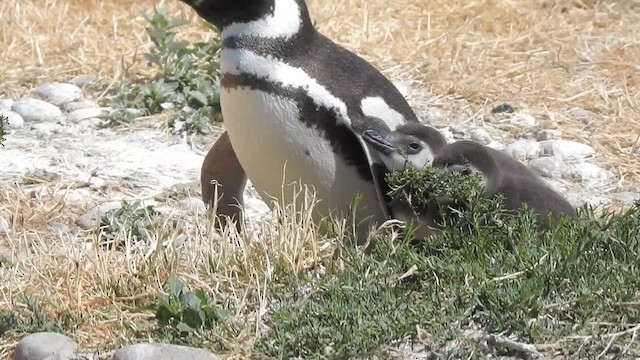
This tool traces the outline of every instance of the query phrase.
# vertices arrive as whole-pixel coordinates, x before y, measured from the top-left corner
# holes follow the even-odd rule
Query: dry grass
[[[11,267],[0,267],[0,309],[25,308],[24,296],[42,301],[46,315],[54,319],[64,319],[68,313],[83,320],[73,337],[83,349],[108,349],[102,355],[110,355],[117,347],[130,342],[135,331],[149,329],[153,322],[153,313],[140,311],[143,304],[155,304],[155,294],[165,292],[168,278],[173,275],[182,278],[192,289],[202,288],[222,307],[234,311],[232,317],[239,330],[236,335],[220,334],[231,355],[246,350],[265,329],[262,323],[268,304],[265,294],[273,279],[276,263],[300,274],[332,256],[339,238],[329,242],[317,235],[317,229],[310,220],[310,212],[316,203],[312,193],[292,189],[294,198],[302,197],[301,208],[277,206],[275,212],[281,214],[274,224],[266,223],[256,226],[254,232],[239,233],[229,226],[221,234],[213,229],[214,222],[208,216],[195,214],[165,214],[154,220],[152,228],[153,240],[149,243],[134,243],[126,233],[118,233],[115,240],[125,244],[121,250],[104,250],[105,239],[95,232],[80,232],[76,236],[55,234],[47,228],[52,222],[73,223],[74,216],[83,213],[86,209],[66,207],[63,191],[41,199],[26,196],[21,192],[2,186],[0,190],[0,217],[10,220],[10,231],[8,237],[0,239],[0,251],[9,249],[16,253],[23,253],[23,258]],[[0,358],[9,358],[19,338],[5,336],[0,338]],[[187,239],[181,244],[175,242],[181,236]]]
[[[640,181],[640,158],[631,151],[640,133],[640,1],[549,0],[537,1],[493,0],[310,0],[313,17],[322,32],[369,60],[391,78],[411,81],[417,93],[416,108],[427,105],[440,107],[452,114],[452,122],[488,114],[493,106],[505,101],[530,110],[545,127],[561,129],[568,137],[586,141],[602,152],[601,163],[627,181]],[[212,293],[231,294],[242,303],[233,304],[248,326],[237,338],[237,344],[247,344],[259,330],[261,291],[268,280],[272,258],[286,259],[292,268],[308,268],[317,258],[330,256],[330,246],[314,242],[313,229],[299,227],[295,220],[265,230],[260,243],[247,235],[230,234],[231,241],[215,241],[204,218],[193,224],[184,220],[184,231],[193,241],[182,249],[157,242],[158,247],[136,248],[122,254],[96,251],[98,236],[85,234],[76,239],[61,238],[47,229],[50,221],[69,223],[86,209],[68,208],[58,195],[39,201],[2,186],[0,190],[0,216],[13,219],[11,236],[0,239],[0,246],[29,250],[29,258],[10,269],[0,268],[0,309],[14,303],[20,294],[49,298],[60,307],[87,318],[76,339],[84,348],[101,344],[106,339],[122,340],[122,327],[133,328],[148,315],[135,312],[134,300],[157,293],[169,274],[182,275],[190,285],[208,288]],[[173,10],[175,14],[195,20],[195,13],[175,0],[147,1],[117,0],[4,0],[0,2],[0,94],[17,96],[46,81],[67,80],[80,74],[96,74],[115,80],[127,76],[151,76],[141,55],[149,45],[144,29],[147,23],[139,14],[156,6]],[[195,23],[182,29],[182,36],[193,40],[214,37]],[[9,355],[16,339],[0,339],[0,359]],[[585,120],[569,115],[574,107],[593,112]],[[126,284],[123,296],[114,296],[113,283]],[[159,232],[158,239],[172,239],[181,234]],[[166,256],[150,259],[161,247]],[[216,269],[207,259],[215,258]]]

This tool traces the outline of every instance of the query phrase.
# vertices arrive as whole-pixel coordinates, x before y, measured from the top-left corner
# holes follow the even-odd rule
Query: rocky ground
[[[96,79],[90,76],[82,76],[65,83],[43,84],[19,99],[0,99],[0,113],[9,119],[7,140],[0,150],[0,182],[17,191],[38,198],[61,196],[70,204],[75,204],[87,210],[72,224],[49,224],[52,231],[72,234],[95,227],[98,213],[119,207],[122,200],[142,200],[168,210],[169,205],[163,202],[167,191],[173,191],[182,211],[204,211],[204,205],[200,199],[199,171],[203,158],[214,139],[203,136],[190,137],[171,134],[160,121],[142,118],[131,128],[103,127],[103,120],[110,112],[109,108],[100,106],[84,88]],[[632,204],[640,192],[640,185],[621,182],[621,175],[599,167],[599,155],[591,146],[563,137],[562,129],[539,129],[537,119],[521,109],[506,104],[496,107],[490,115],[478,116],[465,120],[447,121],[454,116],[432,107],[416,106],[421,117],[442,131],[449,141],[469,139],[504,150],[541,173],[546,181],[577,206],[587,203],[595,205],[618,204]],[[54,358],[68,358],[77,351],[77,345],[65,336],[45,333],[28,335],[16,346],[16,360]],[[128,347],[116,352],[112,359],[146,359],[217,358],[201,350],[165,345],[142,344]],[[252,220],[262,220],[267,214],[267,207],[248,186],[246,197],[246,210]],[[0,257],[17,262],[21,254],[0,246]],[[9,218],[0,218],[0,236],[10,236]],[[402,84],[397,85],[412,102],[412,89]],[[588,118],[588,112],[576,109],[571,116]]]

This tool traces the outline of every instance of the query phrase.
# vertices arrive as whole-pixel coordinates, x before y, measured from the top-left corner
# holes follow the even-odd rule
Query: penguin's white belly
[[[360,178],[355,167],[347,165],[341,157],[333,152],[330,142],[317,130],[304,124],[299,118],[300,113],[295,103],[289,99],[260,91],[246,88],[223,89],[221,91],[222,110],[227,131],[235,152],[247,175],[265,202],[271,206],[274,199],[281,200],[284,191],[285,203],[291,201],[291,188],[286,186],[297,181],[313,187],[320,202],[315,206],[316,214],[325,215],[332,209],[347,210],[349,204],[358,191],[362,196],[360,214],[367,216],[373,215],[376,221],[384,220],[373,183]]]

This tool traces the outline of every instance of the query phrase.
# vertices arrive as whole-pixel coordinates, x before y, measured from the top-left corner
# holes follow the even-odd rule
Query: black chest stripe
[[[226,74],[221,77],[221,87],[225,89],[237,89],[248,88],[252,90],[258,90],[273,95],[287,98],[295,102],[300,112],[301,120],[306,126],[315,129],[330,142],[333,151],[341,156],[347,164],[356,167],[361,178],[367,181],[373,182],[372,176],[367,157],[357,138],[348,126],[339,122],[336,117],[338,109],[317,105],[308,94],[304,87],[286,86],[281,83],[272,82],[258,76],[249,74]]]

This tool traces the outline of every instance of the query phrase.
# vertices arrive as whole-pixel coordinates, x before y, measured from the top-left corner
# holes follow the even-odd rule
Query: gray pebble
[[[15,351],[15,360],[24,360],[65,359],[70,359],[75,358],[75,354],[77,349],[77,344],[70,338],[61,334],[49,332],[42,332],[28,335],[22,338],[17,344]]]
[[[185,346],[157,343],[142,343],[125,347],[118,350],[113,355],[112,360],[192,360],[196,359],[209,360],[215,360],[219,359],[217,356],[203,349],[194,348]]]
[[[594,114],[593,112],[577,107],[578,108],[573,108],[568,111],[569,116],[579,119],[583,119],[592,117]]]
[[[536,140],[540,141],[551,140],[561,139],[563,133],[559,130],[544,129],[537,133],[536,138]]]
[[[62,110],[66,112],[71,112],[82,109],[97,108],[100,106],[95,102],[87,99],[80,99],[72,102],[68,102],[61,105]]]
[[[556,157],[550,156],[538,158],[531,160],[528,165],[535,170],[541,175],[545,177],[551,177],[560,178],[565,171],[566,165],[562,159]]]
[[[536,118],[531,115],[527,113],[521,112],[515,112],[517,113],[513,113],[510,117],[510,122],[517,125],[529,127],[536,126],[537,122]]]
[[[146,114],[145,110],[141,109],[131,108],[127,108],[126,111],[128,114],[136,118],[145,116]]]
[[[521,161],[524,161],[535,158],[539,155],[540,149],[540,145],[537,141],[529,139],[520,139],[506,147],[505,151],[513,157]]]
[[[487,145],[491,143],[492,139],[490,133],[485,129],[479,128],[475,128],[477,129],[472,129],[470,132],[470,139],[483,145]]]
[[[543,155],[546,155],[558,157],[564,160],[580,160],[595,156],[595,151],[591,146],[573,141],[565,140],[549,140],[540,142]]]
[[[21,115],[24,120],[28,122],[55,122],[61,120],[62,116],[62,111],[56,106],[45,101],[29,97],[24,97],[14,102],[12,110]]]
[[[565,178],[578,180],[583,182],[598,183],[607,181],[613,177],[612,173],[594,164],[586,162],[570,165],[566,170],[563,175]]]
[[[24,127],[24,120],[21,115],[13,111],[4,109],[0,109],[0,115],[5,117],[8,121],[7,127],[10,129],[19,129]]]
[[[14,102],[12,99],[7,98],[3,98],[1,99],[0,100],[0,109],[9,110],[11,110],[12,106]]]
[[[80,128],[85,129],[95,129],[100,127],[103,123],[103,119],[97,118],[90,118],[78,122],[77,124]]]
[[[92,75],[79,75],[72,79],[71,83],[76,86],[82,88],[89,85],[93,85],[96,84],[100,82],[100,78],[98,76]]]
[[[111,109],[101,108],[83,108],[85,109],[80,109],[72,111],[67,116],[67,120],[71,122],[76,122],[92,118],[98,118],[109,115]]]
[[[50,103],[58,106],[64,103],[77,100],[83,97],[82,90],[77,86],[72,84],[55,82],[44,84],[39,86],[33,91],[36,95]]]

